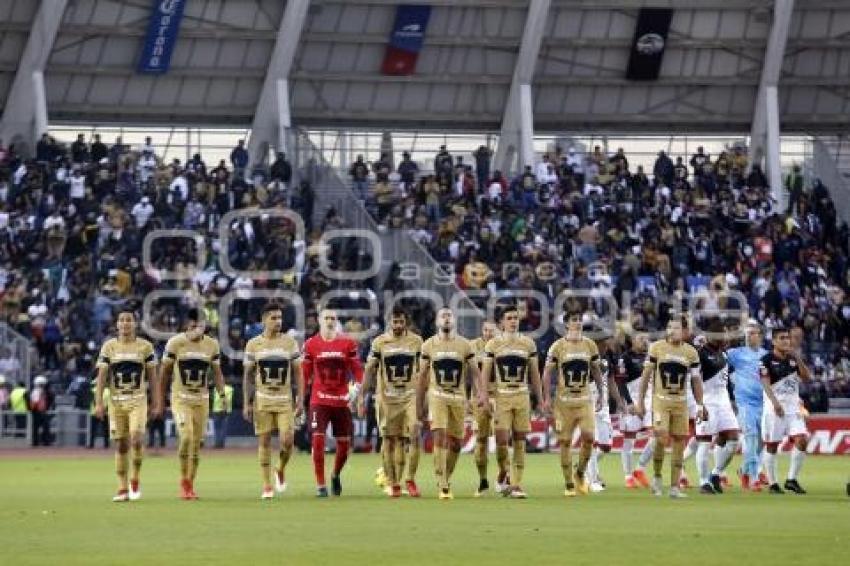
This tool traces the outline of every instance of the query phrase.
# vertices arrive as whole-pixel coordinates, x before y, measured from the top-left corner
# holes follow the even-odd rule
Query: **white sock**
[[[696,464],[699,477],[700,486],[709,483],[709,470],[710,466],[709,461],[709,456],[710,442],[701,442],[698,442],[696,450]]]
[[[690,437],[683,454],[683,462],[685,462],[691,458],[695,454],[697,446],[697,442],[696,437]]]
[[[721,475],[729,464],[737,451],[738,441],[736,440],[728,440],[719,452],[715,449],[715,467],[711,474],[715,475]]]
[[[777,454],[772,454],[765,450],[763,454],[763,463],[768,479],[770,486],[777,483]]]
[[[790,466],[787,480],[796,480],[801,469],[805,456],[805,451],[800,450],[795,446],[792,451],[790,458]]]
[[[598,448],[594,447],[591,454],[587,467],[587,473],[586,473],[589,483],[595,483],[598,479]]]
[[[648,464],[651,460],[653,455],[654,446],[656,441],[654,437],[648,440],[639,457],[638,462],[638,469],[644,470]]]
[[[634,439],[630,438],[624,438],[621,453],[621,459],[624,475],[627,477],[631,476],[633,471],[633,457]]]

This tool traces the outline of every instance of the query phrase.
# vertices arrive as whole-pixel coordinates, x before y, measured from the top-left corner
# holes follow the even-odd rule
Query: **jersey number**
[[[261,384],[268,386],[282,386],[286,384],[290,365],[288,360],[261,360],[258,364],[260,372]]]
[[[518,356],[506,356],[496,358],[496,364],[500,382],[508,384],[520,384],[526,382],[526,375],[528,363],[528,359]]]
[[[561,365],[564,382],[564,386],[568,388],[581,388],[587,385],[589,377],[589,365],[587,361],[583,360],[570,360]]]
[[[463,362],[454,359],[446,358],[433,361],[433,368],[438,386],[445,388],[456,388],[460,386],[460,381],[463,368]]]
[[[125,361],[112,365],[113,385],[119,389],[139,389],[141,385],[142,366],[138,363]]]
[[[412,379],[414,364],[414,357],[407,354],[395,354],[384,358],[384,365],[386,377],[388,382],[393,385],[403,385],[409,383]]]
[[[209,365],[207,361],[191,359],[178,362],[179,366],[179,372],[182,385],[186,387],[197,388],[202,388],[207,386],[207,376]]]
[[[670,391],[679,391],[684,388],[687,371],[686,367],[679,363],[666,362],[659,364],[659,371],[663,388]]]

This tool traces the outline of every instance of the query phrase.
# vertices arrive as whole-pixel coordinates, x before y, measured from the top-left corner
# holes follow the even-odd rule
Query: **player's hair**
[[[197,307],[193,307],[188,310],[186,315],[187,321],[194,322],[199,322],[201,319],[200,311]]]
[[[582,309],[576,306],[573,306],[568,309],[565,315],[565,322],[570,320],[571,318],[576,317],[583,318],[584,313]]]
[[[397,305],[392,308],[391,314],[391,319],[403,317],[406,321],[410,320],[407,312],[401,305]]]
[[[671,313],[671,315],[667,322],[668,325],[672,322],[678,322],[682,328],[684,330],[688,329],[687,315],[678,313]]]
[[[116,317],[116,320],[121,315],[126,313],[131,315],[135,321],[136,319],[136,311],[131,308],[127,307],[123,307],[118,310]]]
[[[708,322],[706,330],[713,333],[722,333],[726,331],[726,326],[720,318],[711,318]]]
[[[515,312],[518,314],[519,310],[516,303],[511,302],[501,305],[500,310],[497,317],[498,320],[503,320],[508,313]]]
[[[263,308],[260,315],[264,318],[269,312],[278,311],[283,311],[283,307],[279,303],[273,302],[268,302]]]

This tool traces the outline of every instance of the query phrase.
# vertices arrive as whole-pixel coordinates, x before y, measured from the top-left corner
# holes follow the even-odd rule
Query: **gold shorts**
[[[203,440],[206,435],[209,408],[206,403],[196,405],[183,403],[178,400],[172,399],[172,414],[175,422],[178,435],[181,437],[185,436],[191,439],[198,440]]]
[[[110,403],[108,406],[108,414],[110,433],[111,440],[119,440],[128,438],[134,434],[144,434],[147,423],[147,403],[143,400],[128,407],[120,407]]]
[[[512,430],[516,432],[528,432],[531,430],[530,423],[530,400],[527,394],[497,395],[493,403],[494,407],[494,426],[495,430]]]
[[[254,411],[254,430],[256,435],[260,435],[269,434],[277,429],[281,438],[293,432],[294,428],[294,412],[292,408],[274,407],[276,408],[258,409]]]
[[[561,401],[555,401],[555,409],[556,429],[560,440],[571,442],[575,428],[579,428],[579,430],[586,434],[595,434],[595,424],[594,411],[592,405],[588,402],[579,405],[573,404],[567,404]]]
[[[478,438],[487,438],[493,434],[493,416],[492,412],[483,411],[483,408],[479,407],[475,398],[474,397],[472,403],[473,425],[473,430]]]
[[[449,399],[433,394],[429,394],[429,405],[431,429],[436,429],[445,430],[449,436],[456,438],[462,439],[464,435],[464,426],[465,408],[462,400]]]
[[[652,408],[653,412],[653,426],[656,431],[662,431],[674,436],[678,436],[687,437],[689,433],[689,416],[687,403],[684,399],[681,402],[661,400],[657,398],[653,400]]]
[[[376,409],[380,430],[381,437],[397,437],[410,438],[417,421],[416,406],[415,397],[405,400],[389,402],[384,401],[376,404]]]

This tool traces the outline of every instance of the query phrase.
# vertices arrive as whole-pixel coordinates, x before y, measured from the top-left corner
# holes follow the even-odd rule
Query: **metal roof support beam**
[[[494,168],[508,175],[513,169],[514,156],[519,156],[521,161],[516,169],[520,169],[525,165],[534,165],[533,141],[533,112],[530,85],[533,79],[534,72],[543,38],[551,0],[530,0],[528,13],[515,66],[507,101],[503,117],[500,136],[494,160]],[[523,109],[523,99],[525,95],[527,107]]]
[[[0,138],[7,143],[14,143],[19,152],[25,155],[33,154],[36,141],[46,130],[47,122],[47,110],[43,74],[68,2],[64,0],[42,0],[31,27],[28,39],[9,93],[0,123]]]
[[[283,14],[268,68],[255,112],[248,147],[250,159],[249,167],[256,163],[267,163],[269,150],[272,146],[277,151],[286,151],[288,134],[291,126],[290,100],[288,94],[288,80],[309,8],[310,0],[288,0]]]
[[[775,0],[773,20],[763,64],[761,77],[755,105],[755,111],[752,124],[750,147],[750,163],[762,165],[775,198],[781,202],[783,192],[781,174],[779,144],[780,129],[779,125],[778,86],[783,63],[794,5],[794,0]],[[772,111],[776,115],[769,115]]]

